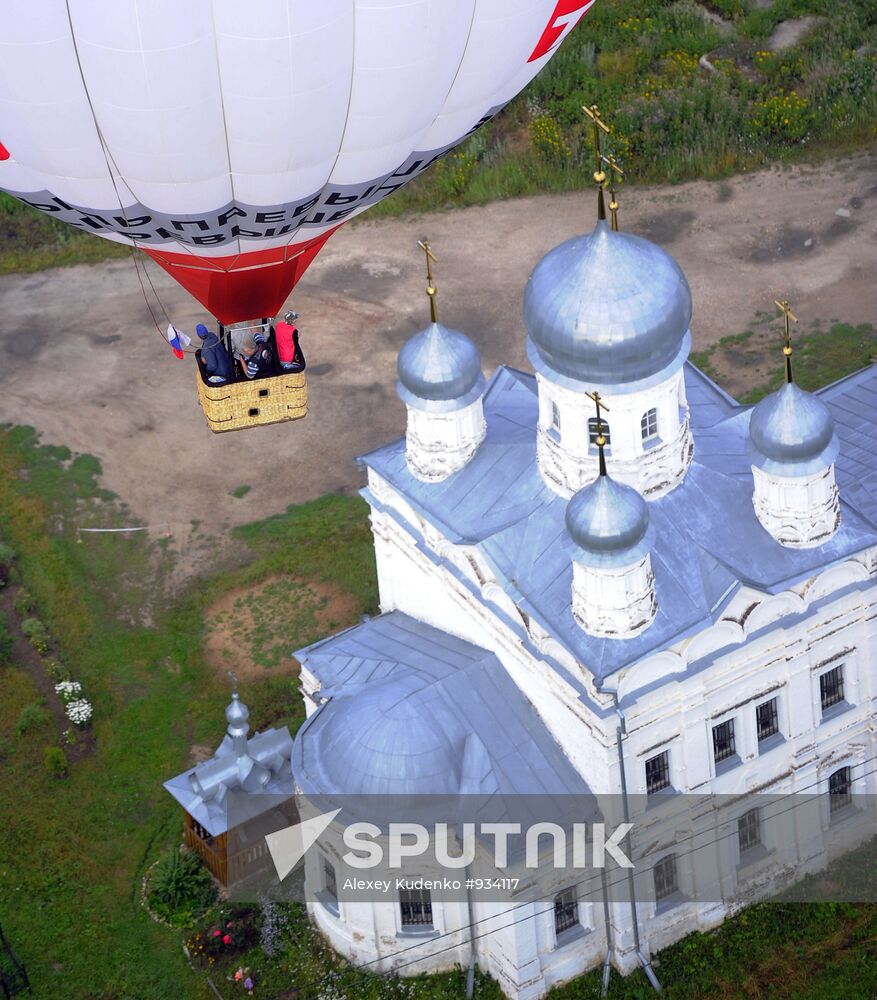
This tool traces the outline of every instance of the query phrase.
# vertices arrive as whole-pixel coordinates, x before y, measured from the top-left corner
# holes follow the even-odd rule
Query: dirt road
[[[176,361],[151,324],[133,265],[126,261],[0,278],[0,331],[4,361],[0,375],[0,420],[34,425],[48,441],[95,454],[103,464],[106,483],[147,523],[170,522],[179,549],[187,549],[193,519],[215,533],[331,491],[351,491],[361,484],[353,458],[403,432],[405,411],[395,394],[395,358],[400,347],[427,319],[422,257],[415,240],[428,234],[438,256],[437,280],[441,319],[476,339],[487,372],[503,361],[527,369],[521,315],[522,290],[533,266],[549,248],[594,224],[592,194],[531,198],[414,219],[358,223],[335,235],[293,296],[309,364],[311,414],[302,422],[215,436],[206,429],[197,403],[192,360]],[[630,190],[622,193],[621,227],[657,241],[679,260],[694,296],[693,332],[696,348],[745,329],[757,311],[770,309],[774,297],[790,297],[802,318],[877,323],[877,157],[861,156],[845,161],[738,177],[728,181]],[[203,314],[157,267],[150,270],[165,307],[177,326],[190,331]],[[231,494],[240,486],[253,487],[240,499]]]

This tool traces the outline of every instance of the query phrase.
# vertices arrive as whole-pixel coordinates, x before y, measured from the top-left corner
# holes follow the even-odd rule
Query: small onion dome
[[[247,706],[241,702],[238,693],[234,692],[232,695],[232,700],[226,709],[225,713],[228,724],[228,732],[232,735],[241,735],[246,736],[249,731],[249,711]]]
[[[567,531],[580,550],[573,555],[576,561],[588,566],[599,567],[625,566],[633,563],[644,556],[650,547],[648,538],[649,514],[646,502],[636,490],[605,475],[601,476],[575,493],[567,505],[565,519]]]
[[[466,732],[460,717],[436,695],[428,678],[403,675],[397,679],[392,677],[357,692],[331,699],[298,738],[302,762],[295,776],[304,791],[312,790],[323,794],[370,795],[453,795],[459,791],[461,761]]]
[[[780,389],[761,400],[751,412],[749,428],[751,445],[750,456],[753,464],[768,474],[789,477],[813,474],[828,467],[835,461],[839,448],[833,419],[826,405],[817,396],[803,390],[793,382],[786,382]]]
[[[554,374],[589,384],[612,385],[636,382],[657,375],[678,358],[682,361],[688,352],[688,333],[692,311],[691,295],[685,276],[674,259],[653,243],[632,234],[613,232],[603,219],[591,234],[574,237],[550,251],[535,268],[525,289],[523,315],[529,335],[531,361],[549,380]]]
[[[418,409],[439,412],[460,409],[476,400],[484,390],[485,383],[478,350],[470,339],[461,333],[435,322],[405,343],[398,356],[397,365],[398,378],[397,391],[401,399],[408,405]]]

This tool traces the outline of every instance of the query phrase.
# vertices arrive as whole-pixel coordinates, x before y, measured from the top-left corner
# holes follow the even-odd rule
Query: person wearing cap
[[[199,323],[196,327],[196,334],[201,339],[200,358],[210,380],[216,382],[220,380],[227,381],[233,378],[232,362],[225,347],[215,332],[209,331],[204,324]]]
[[[235,356],[240,363],[244,374],[247,378],[252,379],[258,376],[271,373],[272,355],[271,349],[264,334],[261,330],[257,330],[253,333],[244,335],[235,351]]]
[[[298,318],[298,313],[288,312],[283,321],[277,323],[275,329],[278,359],[283,369],[290,372],[302,372],[305,367],[305,360],[299,344],[299,333],[293,322]]]

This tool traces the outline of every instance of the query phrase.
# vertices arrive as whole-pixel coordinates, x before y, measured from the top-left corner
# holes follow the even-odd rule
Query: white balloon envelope
[[[56,218],[111,240],[137,245],[158,262],[224,323],[275,315],[307,266],[336,227],[401,187],[497,113],[538,72],[595,0],[212,0],[6,0],[0,40],[0,188]]]

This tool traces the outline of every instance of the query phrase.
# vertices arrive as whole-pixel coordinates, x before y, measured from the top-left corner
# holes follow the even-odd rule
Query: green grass
[[[239,532],[250,559],[243,568],[205,580],[186,593],[170,595],[165,568],[170,554],[142,539],[124,539],[120,546],[99,535],[78,542],[76,524],[113,524],[125,516],[123,506],[99,485],[100,466],[95,459],[40,445],[31,428],[0,430],[0,536],[19,553],[18,567],[39,615],[58,642],[62,659],[93,700],[96,752],[74,762],[63,781],[46,771],[44,729],[16,738],[13,731],[24,709],[39,698],[30,676],[11,665],[2,669],[0,784],[11,791],[0,802],[0,920],[29,971],[36,996],[138,1000],[211,996],[202,976],[192,976],[183,960],[178,933],[152,923],[137,903],[144,868],[180,838],[182,813],[160,784],[186,767],[193,744],[218,744],[229,687],[206,662],[202,649],[204,618],[212,600],[233,587],[257,582],[297,564],[316,579],[333,580],[356,596],[358,613],[375,610],[376,586],[365,503],[358,499],[332,498]],[[246,687],[255,727],[283,717],[295,727],[302,718],[301,700],[289,679],[271,678]]]
[[[833,323],[827,331],[817,325],[794,338],[793,372],[796,383],[806,390],[814,390],[827,385],[868,365],[877,350],[877,330],[870,324]],[[728,351],[743,344],[751,344],[755,334],[752,329],[742,333],[724,337],[703,351],[691,353],[690,359],[700,370],[718,382],[722,382],[721,369],[735,366],[734,360],[726,357]],[[755,386],[739,396],[740,403],[753,404],[779,387],[785,378],[785,371],[778,338],[771,333],[765,349],[774,351],[776,355],[775,369],[770,379]],[[759,314],[753,325],[763,326],[773,318]]]
[[[234,488],[231,492],[231,495],[236,498],[242,498],[248,494],[251,490],[253,488],[249,485],[244,484]]]
[[[877,15],[873,0],[775,0],[766,10],[757,9],[753,0],[711,0],[705,5],[728,20],[724,28],[706,21],[696,5],[680,0],[599,0],[538,77],[491,122],[419,178],[374,207],[366,217],[397,216],[536,193],[575,190],[590,185],[593,160],[581,107],[597,102],[616,130],[607,145],[624,164],[628,181],[673,182],[689,178],[717,178],[769,164],[836,155],[873,146],[877,131]],[[50,266],[95,261],[129,254],[128,249],[68,227],[0,193],[0,273],[37,270]],[[782,55],[764,56],[768,36],[780,20],[808,15],[826,17],[824,24]],[[716,71],[712,73],[698,66],[700,56],[708,56]]]

